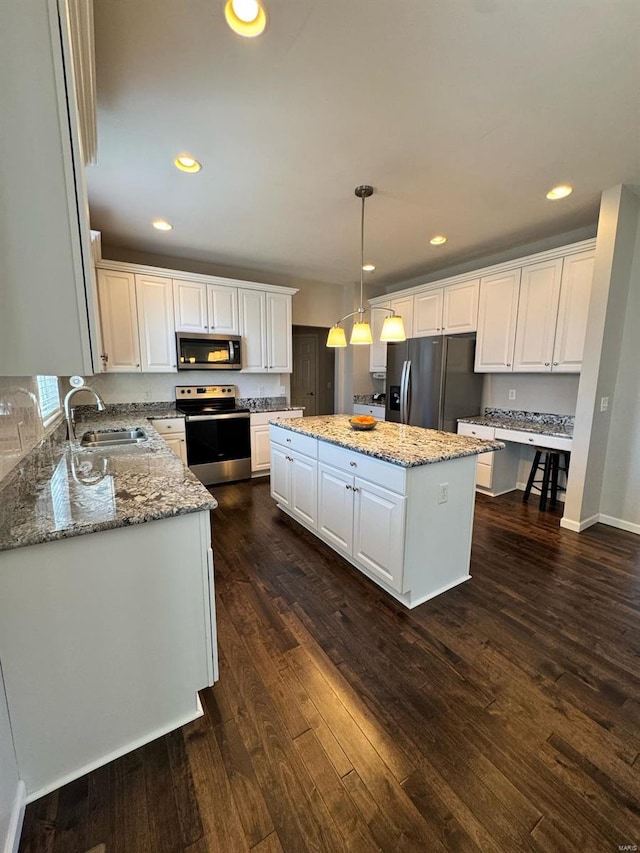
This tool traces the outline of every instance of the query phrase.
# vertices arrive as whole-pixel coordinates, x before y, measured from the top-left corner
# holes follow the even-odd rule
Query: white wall
[[[482,405],[488,407],[565,415],[575,415],[579,380],[579,375],[567,374],[486,374],[484,379]],[[509,390],[515,390],[516,400],[509,400]]]
[[[640,336],[639,331],[640,309],[640,222],[636,239],[619,365],[611,411],[608,445],[607,449],[600,507],[600,514],[606,516],[605,520],[640,534]]]
[[[14,811],[18,792],[19,778],[11,731],[1,668],[0,671],[0,850],[10,849],[6,845]],[[19,831],[19,827],[15,826],[12,828]]]
[[[184,371],[178,373],[158,374],[154,373],[150,374],[135,373],[131,374],[100,374],[87,378],[87,383],[97,391],[106,403],[159,402],[170,402],[175,400],[175,387],[179,385],[235,385],[237,397],[289,396],[289,374],[243,374],[238,371]],[[94,404],[94,398],[89,394],[78,394],[74,399],[74,404]],[[61,383],[63,394],[69,389],[68,377],[63,377]]]
[[[615,398],[614,394],[619,369],[623,335],[638,226],[640,198],[627,187],[618,186],[603,192],[599,218],[592,290],[586,336],[586,342],[578,393],[569,483],[562,526],[574,530],[580,530],[599,520],[607,451],[610,440],[610,424]],[[606,412],[600,412],[601,397],[609,397],[610,409]],[[628,429],[637,429],[639,425],[628,423]],[[639,477],[640,471],[630,471],[631,476]]]

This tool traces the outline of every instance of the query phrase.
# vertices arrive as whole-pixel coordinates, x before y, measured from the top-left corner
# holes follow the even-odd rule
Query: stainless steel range
[[[208,485],[237,480],[249,479],[251,475],[250,417],[248,409],[236,407],[235,386],[222,385],[218,386],[176,386],[176,408],[185,415],[187,457],[189,467],[203,484]]]

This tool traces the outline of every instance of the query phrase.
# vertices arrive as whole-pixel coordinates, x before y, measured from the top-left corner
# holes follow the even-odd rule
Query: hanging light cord
[[[362,201],[361,216],[361,252],[360,275],[360,300],[358,312],[360,315],[364,314],[363,299],[363,277],[364,255],[364,240],[365,208],[365,203],[366,197],[363,193],[361,200]]]

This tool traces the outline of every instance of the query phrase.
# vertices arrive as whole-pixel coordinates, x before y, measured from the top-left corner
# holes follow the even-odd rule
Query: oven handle
[[[246,412],[244,413],[225,413],[219,414],[197,415],[188,415],[185,417],[186,422],[207,421],[212,420],[250,418],[250,413]]]

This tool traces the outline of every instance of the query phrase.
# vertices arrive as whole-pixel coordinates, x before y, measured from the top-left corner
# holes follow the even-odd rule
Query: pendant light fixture
[[[355,195],[362,200],[361,213],[361,246],[360,269],[360,303],[357,310],[344,316],[330,329],[325,346],[333,348],[346,347],[347,343],[344,329],[341,325],[343,321],[351,317],[357,317],[354,321],[350,338],[350,345],[370,345],[373,341],[370,324],[364,317],[366,311],[382,310],[391,315],[385,319],[381,333],[380,340],[386,342],[393,342],[406,340],[402,318],[390,309],[377,307],[364,308],[363,301],[364,242],[365,200],[374,194],[373,186],[368,185],[361,185],[355,189]]]

